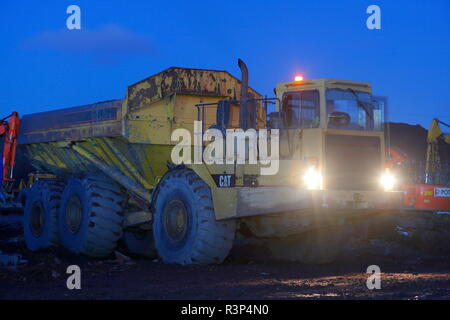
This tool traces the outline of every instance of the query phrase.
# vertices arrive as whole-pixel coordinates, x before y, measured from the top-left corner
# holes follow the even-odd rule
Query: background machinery
[[[13,183],[13,171],[16,159],[17,139],[19,133],[20,119],[17,112],[13,112],[12,114],[0,120],[0,151],[2,151],[1,155],[0,170],[0,211],[10,209],[17,207],[14,200],[14,194],[12,193]]]
[[[404,203],[407,208],[432,211],[450,211],[450,136],[444,133],[440,125],[450,127],[449,125],[437,119],[433,119],[429,128],[427,135],[427,143],[426,158],[422,183],[417,184],[411,183],[404,185],[405,194],[404,199]],[[407,159],[403,159],[406,166]]]
[[[26,243],[32,251],[59,244],[74,252],[96,257],[109,256],[121,238],[131,251],[148,256],[158,255],[166,263],[193,264],[221,263],[232,247],[236,233],[268,240],[275,257],[287,250],[295,253],[295,259],[310,263],[330,262],[339,250],[347,222],[352,220],[382,213],[394,212],[401,207],[402,193],[393,191],[392,177],[385,168],[385,151],[383,127],[384,104],[373,97],[369,83],[329,79],[305,80],[279,83],[276,88],[276,98],[266,99],[248,86],[248,68],[239,60],[242,76],[242,82],[225,71],[179,68],[170,68],[129,86],[124,100],[115,100],[23,116],[21,128],[20,145],[29,161],[39,172],[49,174],[33,184],[29,190],[24,210],[24,232]],[[172,163],[171,150],[178,142],[171,139],[173,130],[181,128],[194,134],[194,121],[202,120],[203,130],[210,128],[223,132],[243,130],[250,134],[269,128],[267,139],[279,132],[279,168],[273,175],[261,175],[262,163]],[[266,119],[267,103],[275,103],[277,110]],[[289,247],[276,245],[278,240],[288,241]]]

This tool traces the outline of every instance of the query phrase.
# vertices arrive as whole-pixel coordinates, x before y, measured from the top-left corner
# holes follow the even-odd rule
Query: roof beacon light
[[[294,80],[295,82],[299,82],[304,80],[303,76],[299,75],[296,75]]]

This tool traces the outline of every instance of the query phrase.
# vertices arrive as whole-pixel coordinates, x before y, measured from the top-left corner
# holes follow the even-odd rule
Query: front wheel
[[[214,208],[210,188],[190,169],[176,169],[166,174],[159,185],[154,205],[155,215],[153,225],[153,230],[155,245],[160,258],[166,263],[187,264],[217,264],[223,262],[232,247],[235,234],[236,224],[235,220],[217,221],[215,217]]]

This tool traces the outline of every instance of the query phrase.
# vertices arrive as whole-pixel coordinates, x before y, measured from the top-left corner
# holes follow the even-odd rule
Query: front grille
[[[336,135],[332,134],[326,136],[325,149],[325,185],[326,189],[339,190],[358,190],[365,191],[379,189],[379,185],[378,180],[383,167],[381,162],[381,143],[379,137],[364,137],[358,136]]]

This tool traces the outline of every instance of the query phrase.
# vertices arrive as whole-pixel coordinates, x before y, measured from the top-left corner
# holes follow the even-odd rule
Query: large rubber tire
[[[69,250],[78,254],[83,254],[92,257],[102,258],[108,256],[115,249],[117,242],[122,237],[123,211],[123,198],[121,190],[114,182],[102,177],[92,176],[81,179],[77,178],[70,178],[62,196],[59,219],[59,226],[61,243]]]
[[[24,238],[28,249],[35,251],[53,246],[58,244],[58,216],[63,188],[63,183],[56,181],[38,181],[29,190],[27,195],[24,209],[23,222]]]
[[[124,231],[122,239],[126,246],[129,251],[134,254],[142,256],[148,258],[155,258],[158,256],[155,247],[153,238],[153,234],[151,230],[135,229],[129,229]]]
[[[210,188],[190,169],[180,168],[169,172],[164,176],[159,185],[155,196],[153,230],[155,246],[159,255],[163,262],[180,264],[184,265],[191,264],[217,264],[223,262],[233,245],[236,227],[236,220],[216,221]],[[183,221],[178,227],[178,220]]]

